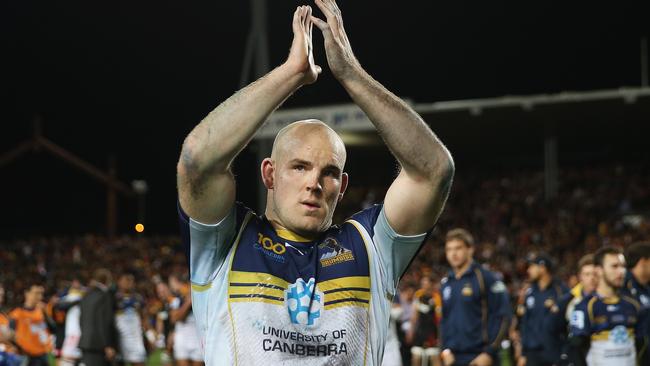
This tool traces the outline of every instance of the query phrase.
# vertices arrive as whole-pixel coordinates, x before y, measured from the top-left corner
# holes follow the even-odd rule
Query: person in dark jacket
[[[562,282],[553,277],[553,263],[550,257],[543,253],[531,255],[528,259],[528,274],[531,285],[526,291],[523,304],[518,304],[517,313],[521,320],[520,326],[522,349],[522,356],[518,361],[518,366],[547,366],[558,365],[563,341],[548,331],[548,324],[553,314],[559,312],[558,301],[569,290]]]
[[[497,357],[501,344],[507,333],[511,316],[511,309],[507,290],[499,275],[485,269],[473,260],[474,240],[471,234],[463,229],[454,229],[447,233],[445,247],[446,257],[452,269],[442,281],[441,288],[442,298],[441,337],[442,359],[445,366],[459,366],[463,365],[482,366],[497,365]]]
[[[94,273],[89,290],[83,298],[80,304],[81,314],[80,318],[81,334],[81,338],[79,342],[79,347],[82,351],[82,363],[86,366],[96,366],[109,365],[114,358],[116,353],[117,335],[115,324],[115,301],[114,290],[111,289],[112,283],[112,277],[110,272],[105,269],[97,269]]]

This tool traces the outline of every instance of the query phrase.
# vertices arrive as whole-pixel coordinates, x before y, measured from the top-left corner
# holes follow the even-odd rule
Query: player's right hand
[[[294,13],[292,26],[294,38],[286,64],[302,76],[302,80],[303,84],[310,84],[316,81],[319,73],[322,71],[320,66],[316,65],[313,57],[312,34],[313,23],[311,18],[312,10],[310,6],[299,6]]]
[[[316,4],[326,17],[325,21],[313,16],[310,17],[314,23],[320,30],[323,34],[325,46],[326,55],[329,67],[335,77],[340,81],[351,78],[358,72],[361,67],[358,61],[354,55],[346,32],[343,25],[343,21],[341,12],[335,0],[315,0]]]
[[[453,365],[455,361],[455,357],[450,349],[446,349],[442,351],[441,355],[442,361],[444,366],[449,366]]]
[[[105,358],[110,361],[111,361],[115,358],[116,354],[116,350],[114,348],[110,347],[105,347],[104,351],[105,353]]]
[[[527,361],[526,357],[523,357],[523,356],[519,358],[517,362],[517,366],[526,366]]]

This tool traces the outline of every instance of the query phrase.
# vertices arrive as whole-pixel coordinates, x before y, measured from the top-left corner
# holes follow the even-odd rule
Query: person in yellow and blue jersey
[[[188,247],[193,309],[208,365],[381,365],[388,329],[391,304],[399,279],[435,224],[448,195],[454,170],[451,155],[417,113],[368,74],[355,57],[344,29],[341,12],[334,0],[315,0],[325,19],[313,16],[310,6],[299,6],[293,14],[293,42],[286,62],[223,102],[192,130],[185,140],[177,167],[180,221],[184,240]],[[346,149],[340,137],[322,121],[302,120],[288,125],[277,134],[270,157],[261,162],[261,177],[267,192],[266,207],[262,216],[235,202],[236,185],[231,167],[236,156],[245,147],[273,110],[302,86],[315,83],[322,68],[314,63],[312,48],[313,24],[323,33],[329,70],[377,129],[402,168],[381,203],[360,212],[338,226],[332,224],[332,216],[348,185],[348,175],[344,172]]]
[[[569,341],[577,348],[582,350],[584,363],[589,366],[637,366],[637,352],[645,347],[642,326],[644,322],[640,304],[633,298],[621,294],[620,290],[624,283],[625,269],[625,259],[621,250],[613,247],[603,247],[594,254],[594,261],[599,280],[596,292],[592,297],[583,299],[575,308],[571,316]]]

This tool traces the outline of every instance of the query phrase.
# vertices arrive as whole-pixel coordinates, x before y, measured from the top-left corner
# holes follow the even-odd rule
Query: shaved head
[[[343,171],[346,159],[345,145],[337,133],[320,120],[311,119],[294,122],[282,129],[276,136],[270,158],[264,159],[261,166],[262,179],[267,189],[267,203],[265,215],[276,227],[281,227],[305,237],[313,237],[331,226],[332,217],[337,204],[342,198],[348,184],[348,176]]]
[[[308,119],[291,123],[280,130],[276,136],[272,148],[271,159],[276,160],[286,158],[286,152],[292,150],[298,145],[310,138],[316,137],[325,141],[329,141],[333,149],[341,160],[341,165],[339,168],[342,170],[346,160],[346,151],[345,146],[341,138],[335,131],[322,121],[314,119]]]

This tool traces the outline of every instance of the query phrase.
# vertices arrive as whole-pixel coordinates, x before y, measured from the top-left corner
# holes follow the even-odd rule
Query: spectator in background
[[[646,322],[642,327],[644,331],[644,336],[647,344],[650,339],[650,242],[635,242],[627,250],[626,254],[627,270],[623,289],[623,293],[633,298],[639,302],[642,308],[643,316]],[[650,353],[647,349],[643,349],[638,356],[640,365],[650,365]]]
[[[0,284],[0,366],[21,366],[23,361],[22,357],[16,354],[16,351],[11,342],[13,338],[13,332],[10,328],[10,324],[9,316],[4,311],[4,288],[2,284]]]
[[[410,331],[407,335],[407,341],[411,345],[412,365],[416,366],[425,365],[430,365],[439,366],[439,360],[438,333],[439,318],[441,310],[441,301],[439,293],[434,288],[434,281],[430,276],[424,275],[420,281],[420,288],[415,293],[414,297]]]
[[[549,333],[549,328],[547,324],[551,319],[552,315],[559,312],[558,302],[563,295],[568,292],[568,288],[559,280],[553,277],[553,263],[551,258],[543,253],[531,255],[528,259],[528,267],[527,271],[531,285],[526,291],[524,297],[524,303],[518,305],[517,312],[521,318],[520,329],[523,355],[518,359],[518,366],[550,366],[559,363],[562,345],[560,340],[553,334]]]
[[[172,345],[171,341],[173,334],[172,328],[169,315],[169,304],[173,302],[174,297],[167,283],[161,281],[156,283],[156,294],[163,306],[157,310],[155,324],[155,329],[156,335],[154,343],[157,348],[162,350],[161,357],[161,365],[171,365],[172,358],[168,355],[172,352]]]
[[[79,347],[79,343],[81,335],[80,318],[80,303],[86,290],[82,286],[81,282],[78,278],[74,278],[71,282],[70,287],[66,289],[57,305],[58,309],[66,312],[64,330],[63,335],[64,337],[61,349],[61,361],[59,366],[74,366],[81,358],[81,350]]]
[[[637,366],[636,353],[645,347],[642,326],[643,322],[640,304],[634,299],[625,295],[619,296],[625,278],[625,259],[621,250],[613,247],[603,247],[595,253],[594,260],[599,282],[594,296],[582,300],[576,307],[572,315],[570,326],[570,343],[586,355],[583,359],[588,366]]]
[[[133,366],[141,366],[145,363],[147,356],[146,350],[144,344],[143,319],[144,301],[141,295],[135,292],[135,277],[133,273],[125,272],[118,279],[118,290],[116,296],[116,314],[115,318],[120,348],[121,361],[127,362]]]
[[[10,321],[9,316],[5,313],[4,304],[5,291],[3,286],[4,285],[0,284],[0,351],[6,351],[10,344],[9,342],[13,339],[13,332],[10,327]]]
[[[48,355],[52,349],[52,340],[50,331],[48,327],[48,319],[44,311],[46,305],[42,302],[44,294],[44,288],[40,283],[33,281],[24,292],[24,301],[23,306],[12,310],[9,315],[11,327],[14,333],[15,344],[19,347],[20,352],[26,356],[28,366],[48,366]]]
[[[198,366],[203,364],[203,350],[199,339],[197,326],[195,318],[192,312],[192,304],[189,280],[179,275],[173,274],[169,276],[169,286],[174,295],[169,305],[170,311],[170,319],[174,328],[173,349],[174,360],[178,366]]]
[[[415,287],[412,282],[405,281],[400,283],[399,292],[399,301],[401,313],[397,323],[398,327],[398,338],[400,341],[400,351],[402,355],[403,364],[407,365],[411,364],[411,349],[410,351],[411,344],[407,338],[412,326],[411,322],[413,315],[413,305],[414,301]]]
[[[463,365],[482,366],[496,365],[501,344],[507,333],[511,314],[511,309],[507,289],[498,275],[483,268],[473,260],[474,248],[474,238],[466,229],[453,229],[447,233],[445,240],[445,254],[451,269],[447,277],[443,278],[441,287],[442,299],[441,337],[442,341],[442,361],[447,366],[459,366]]]
[[[393,299],[393,302],[391,308],[390,320],[389,327],[384,354],[382,361],[381,366],[403,366],[402,356],[400,346],[400,342],[398,334],[398,321],[401,317],[403,310],[400,305],[399,294]]]
[[[112,275],[107,269],[101,268],[94,271],[88,291],[81,301],[80,305],[81,313],[80,317],[81,335],[79,347],[82,351],[82,363],[86,366],[94,366],[109,365],[114,359],[116,354],[117,340],[117,333],[115,327],[115,296],[112,287]]]
[[[557,307],[559,311],[552,310],[551,321],[548,323],[551,336],[555,336],[561,339],[562,347],[559,364],[568,366],[579,364],[580,352],[572,347],[568,341],[569,324],[571,317],[576,305],[584,299],[592,296],[598,284],[598,278],[595,271],[594,258],[594,254],[587,254],[581,258],[578,264],[578,275],[579,283],[569,292],[562,296],[558,302]]]
[[[51,296],[45,307],[45,313],[47,317],[53,320],[54,327],[52,329],[54,344],[53,354],[56,360],[56,363],[59,364],[64,337],[65,325],[65,311],[59,308],[60,294],[57,293]]]

